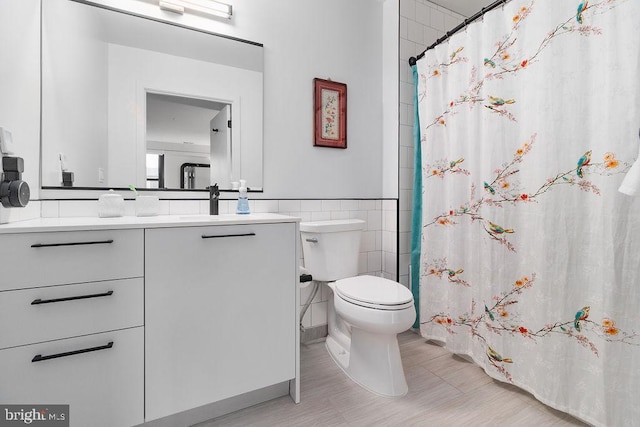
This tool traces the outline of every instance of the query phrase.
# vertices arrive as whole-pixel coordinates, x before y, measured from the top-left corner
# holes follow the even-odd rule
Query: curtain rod
[[[511,0],[497,0],[488,6],[482,9],[478,12],[470,17],[466,19],[460,24],[449,31],[445,33],[445,35],[437,40],[416,57],[411,57],[409,60],[409,64],[412,66],[416,64],[417,60],[419,60],[424,56],[427,51],[432,49],[445,41],[459,31],[465,28],[469,24],[484,16],[484,14],[496,8],[501,6]]]

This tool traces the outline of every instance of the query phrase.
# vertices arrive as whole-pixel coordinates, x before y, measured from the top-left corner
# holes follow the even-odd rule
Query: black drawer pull
[[[44,300],[40,299],[37,299],[31,302],[31,305],[45,304],[59,302],[76,300],[94,298],[110,296],[115,292],[109,290],[108,292],[96,294],[85,295],[61,298]]]
[[[249,232],[251,233],[234,234],[220,235],[202,235],[203,240],[204,239],[213,238],[217,238],[236,237],[253,236],[257,235],[253,232]]]
[[[51,243],[47,244],[37,243],[31,245],[32,248],[54,247],[65,246],[91,245],[100,244],[110,244],[115,241],[111,238],[110,240],[98,241],[79,242],[57,243]]]
[[[112,341],[107,344],[102,346],[95,347],[61,353],[45,356],[39,354],[35,356],[32,360],[32,362],[36,362],[75,355],[85,353],[91,352],[108,349],[112,348],[114,343]]]

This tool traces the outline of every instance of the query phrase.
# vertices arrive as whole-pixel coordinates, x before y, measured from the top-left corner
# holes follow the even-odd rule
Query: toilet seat
[[[337,296],[350,303],[369,308],[381,310],[402,310],[413,306],[413,295],[406,287],[394,281],[375,276],[369,276],[365,275],[342,279],[335,282],[335,288]]]

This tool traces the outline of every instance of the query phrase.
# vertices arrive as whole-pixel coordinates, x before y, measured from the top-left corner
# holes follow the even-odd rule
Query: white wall
[[[60,165],[58,159],[59,152],[67,157],[65,167],[74,173],[74,187],[105,185],[98,182],[98,168],[107,173],[107,45],[101,40],[99,20],[79,19],[83,6],[76,3],[64,4],[64,9],[58,7],[61,3],[44,1],[43,6],[47,16],[54,16],[65,25],[43,27],[43,68],[42,128],[48,142],[42,148],[42,185],[53,186],[61,185]],[[69,117],[74,117],[73,126],[69,126]]]
[[[111,44],[109,48],[109,137],[109,186],[126,187],[133,182],[142,187],[146,179],[145,161],[146,153],[145,122],[146,91],[226,102],[232,105],[232,117],[236,118],[237,125],[232,128],[234,149],[239,147],[241,162],[234,166],[232,180],[246,179],[249,186],[259,186],[260,146],[252,148],[249,142],[259,139],[262,120],[260,113],[262,77],[258,72],[140,49]],[[131,148],[135,140],[135,152]]]
[[[160,10],[152,0],[94,0],[100,3],[158,17],[167,18],[214,32],[264,43],[264,192],[259,198],[382,198],[383,137],[382,69],[382,2],[367,0],[327,0],[319,2],[292,0],[227,0],[233,7],[234,15],[231,21],[211,19],[190,15],[177,16]],[[313,147],[313,80],[316,76],[346,83],[348,87],[347,150]]]
[[[39,2],[35,0],[1,0],[0,5],[0,57],[2,61],[0,68],[0,81],[2,88],[0,95],[0,126],[12,132],[17,156],[24,158],[25,170],[22,178],[29,184],[32,199],[39,198],[39,175],[40,89],[39,27],[40,23],[40,9]],[[0,206],[0,223],[31,217],[38,217],[39,207],[37,203],[32,202],[25,208],[6,209]],[[19,30],[14,29],[16,21],[20,23]]]

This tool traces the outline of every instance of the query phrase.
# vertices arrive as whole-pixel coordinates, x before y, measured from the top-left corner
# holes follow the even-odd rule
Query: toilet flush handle
[[[318,239],[314,237],[312,238],[306,238],[305,240],[308,242],[314,243],[318,243]]]

